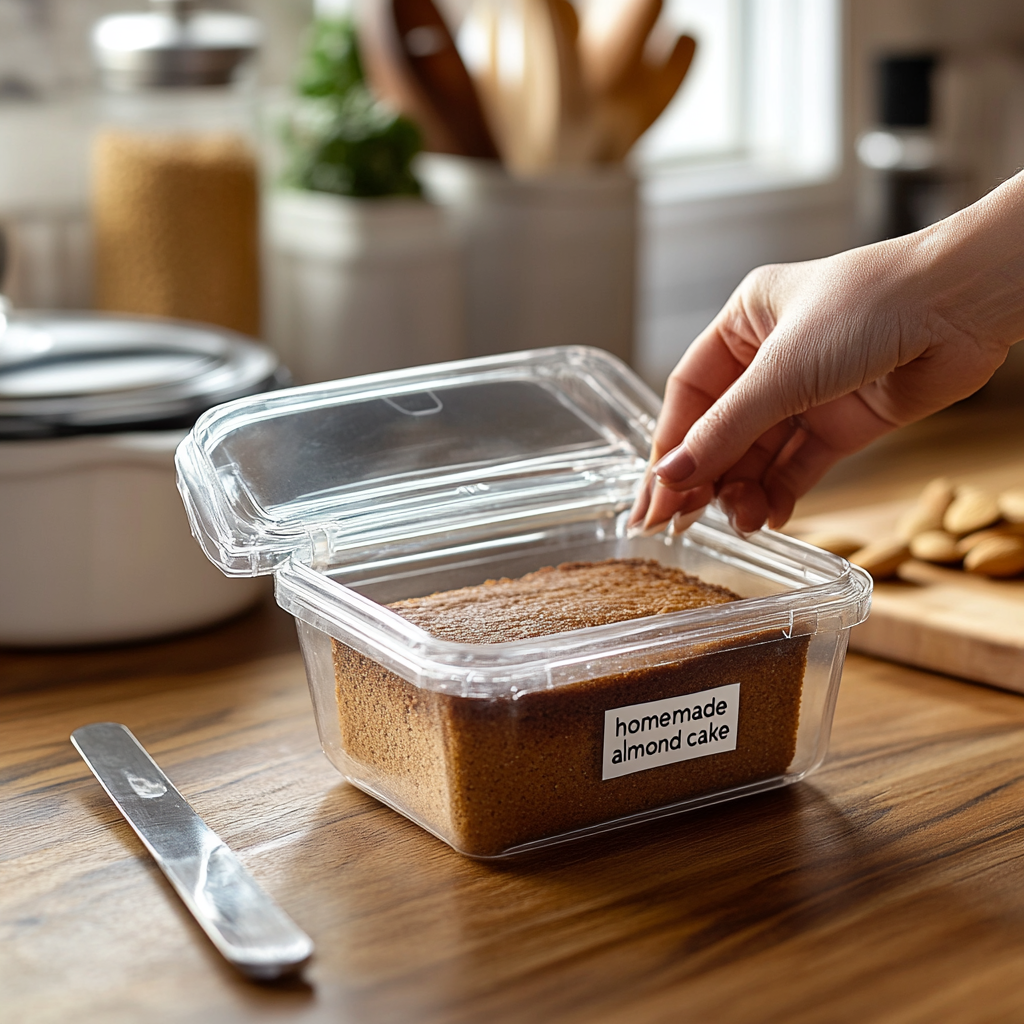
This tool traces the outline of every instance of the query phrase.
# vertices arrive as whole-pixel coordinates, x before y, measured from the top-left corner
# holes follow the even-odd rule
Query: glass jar
[[[95,241],[96,306],[100,309],[157,315],[209,322],[255,336],[260,330],[258,183],[253,64],[259,41],[259,27],[254,19],[233,13],[198,11],[186,0],[156,3],[154,12],[117,14],[100,20],[93,30],[93,48],[104,89],[92,156],[92,212]]]

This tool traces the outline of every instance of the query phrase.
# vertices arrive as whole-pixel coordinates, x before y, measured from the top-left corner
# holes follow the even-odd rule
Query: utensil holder
[[[267,310],[268,338],[300,384],[332,379],[457,358],[464,354],[463,290],[458,246],[441,210],[424,200],[403,197],[366,199],[282,189],[270,195],[266,219],[268,235]]]
[[[532,179],[514,178],[495,163],[438,154],[424,154],[417,170],[429,195],[448,212],[465,248],[466,267],[468,352],[471,356],[558,345],[588,345],[603,348],[629,363],[633,354],[635,306],[638,204],[637,180],[629,169],[620,164],[567,171]]]

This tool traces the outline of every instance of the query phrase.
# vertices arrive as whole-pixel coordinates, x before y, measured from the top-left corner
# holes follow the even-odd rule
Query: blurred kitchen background
[[[516,168],[510,181],[458,163],[413,164],[429,195],[444,205],[440,216],[399,206],[373,223],[331,201],[307,203],[293,189],[270,208],[266,200],[288,169],[280,141],[315,11],[310,0],[240,0],[202,5],[252,15],[263,29],[254,89],[263,196],[260,320],[227,322],[273,343],[300,381],[505,348],[590,339],[623,355],[659,390],[673,364],[747,271],[760,263],[812,258],[929,222],[977,198],[1024,164],[1024,0],[665,0],[661,24],[697,40],[694,60],[675,98],[629,154],[626,165],[638,184],[636,235],[630,217],[636,195],[603,164],[589,175],[570,159]],[[9,234],[10,261],[4,289],[16,307],[89,308],[98,302],[90,161],[97,129],[107,119],[90,39],[91,28],[105,15],[146,6],[129,0],[0,0],[0,220]],[[462,23],[481,12],[471,0],[442,0],[441,9],[471,71],[473,35]],[[320,7],[328,16],[346,10],[338,1]],[[559,231],[577,241],[560,250]]]
[[[223,577],[193,541],[175,483],[175,450],[203,410],[244,394],[457,358],[563,344],[597,345],[624,358],[659,392],[675,362],[750,269],[766,262],[804,260],[923,227],[984,194],[1024,165],[1024,0],[437,0],[357,0],[260,0],[0,0],[0,266],[0,645],[67,645],[133,641],[205,626],[245,609],[265,593],[264,579]],[[1022,401],[1024,343],[983,393],[985,402]]]

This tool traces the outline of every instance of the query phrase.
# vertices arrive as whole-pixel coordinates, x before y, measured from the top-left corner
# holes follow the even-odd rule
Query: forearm
[[[929,305],[932,314],[961,334],[983,344],[1008,348],[1024,336],[1024,172],[999,186],[980,201],[914,236],[908,236],[909,258],[918,296]]]

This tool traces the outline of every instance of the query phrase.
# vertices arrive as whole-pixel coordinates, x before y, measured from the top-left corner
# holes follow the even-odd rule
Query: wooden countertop
[[[470,861],[341,781],[319,749],[291,619],[269,603],[244,618],[201,635],[119,650],[59,653],[0,653],[0,1022],[124,1022],[285,1020],[347,1022],[741,1022],[944,1022],[1024,1020],[1024,698],[858,656],[847,660],[828,761],[811,782],[495,865]],[[122,721],[136,732],[190,801],[318,944],[302,981],[267,987],[244,981],[221,961],[67,741],[72,728],[104,718]],[[802,504],[804,513],[911,492],[938,469],[955,474],[1022,444],[1024,411],[961,407],[916,427],[845,464]]]

